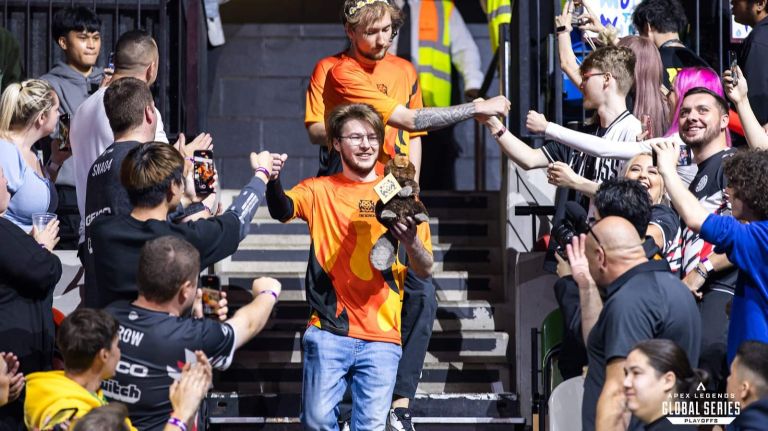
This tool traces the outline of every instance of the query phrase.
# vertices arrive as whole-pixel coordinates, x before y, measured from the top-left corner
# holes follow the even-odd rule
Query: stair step
[[[440,220],[433,217],[430,221],[430,228],[433,244],[484,245],[498,245],[499,237],[499,223],[495,221],[471,220]],[[307,227],[305,222],[301,220],[293,220],[287,223],[282,223],[273,219],[265,220],[256,220],[251,224],[250,233],[241,244],[245,246],[261,246],[278,244],[289,245],[302,245],[308,247],[310,243]]]
[[[257,248],[242,246],[230,257],[223,260],[217,264],[217,273],[224,275],[232,273],[260,275],[266,273],[298,273],[305,272],[308,258],[308,250],[306,246],[285,245],[261,246]],[[457,271],[470,271],[492,273],[501,269],[501,254],[496,247],[438,245],[433,247],[433,256],[435,261],[434,272],[450,270]]]
[[[519,414],[519,401],[517,395],[512,393],[440,393],[438,394],[417,394],[410,406],[413,418],[422,421],[440,418],[460,418],[464,420],[471,418],[484,419],[516,418]],[[234,423],[234,418],[244,419],[262,417],[265,424],[271,419],[297,417],[301,404],[301,395],[297,393],[268,393],[258,394],[223,392],[218,391],[209,394],[206,401],[211,419],[233,418],[228,423]],[[221,420],[216,423],[227,423],[227,421]]]
[[[455,362],[468,362],[501,363],[506,362],[507,347],[509,340],[508,334],[504,332],[478,331],[451,332],[432,333],[424,363]],[[238,355],[242,364],[252,364],[273,362],[286,363],[301,363],[301,337],[304,331],[265,331],[238,350]]]
[[[508,365],[479,363],[444,362],[440,363],[425,363],[417,390],[418,394],[469,393],[501,393],[510,391],[511,373]],[[219,391],[235,391],[239,393],[259,393],[300,394],[302,384],[302,363],[254,363],[237,352],[229,370],[217,373],[214,387]],[[285,412],[269,412],[269,416],[291,415]]]
[[[476,300],[474,301],[443,301],[439,303],[436,313],[436,318],[433,325],[433,332],[454,331],[493,331],[495,327],[493,315],[495,309],[488,301]],[[269,330],[284,331],[300,331],[305,329],[309,316],[309,306],[306,302],[298,301],[283,301],[277,304],[265,328]],[[230,311],[235,311],[252,300],[252,296],[250,292],[239,290],[230,290],[228,298]]]
[[[494,301],[503,299],[501,276],[471,273],[464,271],[444,271],[435,274],[432,279],[436,289],[438,300],[443,301],[484,300]],[[224,285],[236,286],[249,291],[254,277],[261,276],[269,276],[278,279],[282,285],[281,301],[306,301],[305,283],[306,265],[301,271],[294,273],[278,273],[268,272],[257,274],[250,272],[246,274],[230,272],[226,273],[218,271]]]

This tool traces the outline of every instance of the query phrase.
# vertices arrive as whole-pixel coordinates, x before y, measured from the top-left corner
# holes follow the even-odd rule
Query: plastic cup
[[[57,215],[55,213],[44,212],[40,213],[34,213],[32,216],[32,222],[34,227],[36,228],[37,232],[42,232],[51,221],[57,219]]]

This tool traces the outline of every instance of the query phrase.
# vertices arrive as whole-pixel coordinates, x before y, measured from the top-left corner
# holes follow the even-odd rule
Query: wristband
[[[561,25],[561,26],[556,27],[556,33],[562,33],[566,31],[567,29],[565,25]]]
[[[714,271],[714,267],[712,263],[709,259],[705,258],[706,259],[702,259],[700,262],[704,267],[706,269],[707,273],[710,273]]]
[[[695,270],[700,276],[706,280],[708,278],[709,274],[697,265],[695,268]]]
[[[187,427],[185,423],[181,420],[175,417],[171,416],[168,420],[167,423],[171,425],[176,427],[182,431],[187,431]]]
[[[500,139],[502,136],[507,130],[508,129],[504,126],[502,126],[502,128],[498,131],[494,133],[493,132],[493,136],[497,139]]]
[[[277,303],[278,299],[278,296],[274,291],[270,290],[264,290],[260,292],[259,291],[259,295],[266,293],[267,293],[271,294],[274,298]]]
[[[261,172],[269,179],[271,175],[271,172],[265,168],[260,166],[255,169],[255,173]]]

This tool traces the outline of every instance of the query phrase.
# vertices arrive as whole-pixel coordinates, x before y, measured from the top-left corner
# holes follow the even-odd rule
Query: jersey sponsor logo
[[[224,335],[225,336],[229,336],[232,331],[232,328],[227,324],[222,324],[221,326],[222,332]]]
[[[139,316],[137,312],[133,310],[129,312],[128,319],[132,321],[137,320]]]
[[[706,186],[708,181],[708,176],[706,175],[704,175],[699,181],[697,185],[695,190],[697,193],[702,191]]]
[[[136,364],[121,360],[117,363],[116,371],[117,373],[129,375],[134,377],[143,378],[148,376],[149,372],[148,368],[140,364]]]
[[[115,159],[110,159],[93,165],[91,176],[94,177],[100,175],[110,170],[112,164],[114,160]]]
[[[130,328],[126,328],[120,325],[119,330],[118,337],[120,341],[131,345],[137,347],[140,345],[143,338],[145,334],[144,333]]]
[[[142,392],[135,384],[122,385],[116,380],[111,379],[103,381],[102,385],[102,389],[105,396],[111,399],[129,404],[134,404],[140,401]]]
[[[377,89],[382,93],[386,95],[388,95],[388,89],[386,85],[382,84],[377,84]]]
[[[85,220],[85,226],[90,226],[91,223],[99,216],[103,214],[111,214],[111,211],[112,212],[110,207],[104,207],[88,215]]]
[[[370,200],[359,200],[359,211],[361,216],[366,216],[375,215],[375,205],[374,201]]]

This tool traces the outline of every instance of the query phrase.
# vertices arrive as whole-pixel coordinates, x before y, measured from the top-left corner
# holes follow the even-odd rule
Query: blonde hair
[[[22,130],[30,125],[39,118],[39,116],[48,112],[52,109],[55,103],[55,92],[48,82],[42,80],[32,79],[17,83],[12,83],[4,91],[0,100],[0,134],[6,134],[13,130]]]
[[[343,7],[342,16],[343,23],[354,28],[360,25],[367,26],[383,18],[388,11],[392,21],[393,34],[402,26],[404,20],[403,12],[397,6],[386,0],[346,0]]]
[[[617,89],[621,95],[626,96],[634,85],[634,73],[636,61],[636,57],[632,50],[626,47],[606,46],[597,49],[587,56],[579,68],[582,74],[586,73],[592,69],[605,73],[610,73],[617,82]]]

